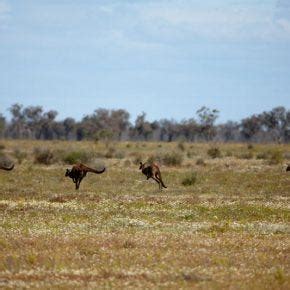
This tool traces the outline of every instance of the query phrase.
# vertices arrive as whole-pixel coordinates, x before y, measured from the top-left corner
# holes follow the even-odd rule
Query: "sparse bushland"
[[[3,155],[16,160],[15,149],[20,147],[25,156],[12,172],[0,172],[0,288],[39,288],[49,289],[53,288],[176,289],[266,289],[287,289],[290,282],[289,242],[290,226],[290,193],[289,172],[282,171],[284,163],[278,155],[279,162],[270,163],[270,152],[281,152],[283,159],[290,150],[290,145],[256,145],[250,150],[243,144],[218,144],[221,152],[232,152],[231,156],[212,158],[206,153],[212,144],[185,143],[185,151],[178,149],[178,143],[141,143],[65,142],[8,141],[3,140]],[[79,192],[75,192],[73,185],[64,175],[66,167],[62,157],[72,152],[89,152],[88,162],[94,162],[95,158],[100,158],[109,171],[101,175],[88,175]],[[168,188],[160,192],[153,181],[147,181],[138,169],[138,159],[145,161],[150,156],[160,158],[162,177]],[[54,157],[48,162],[34,163],[34,148],[47,148]],[[172,167],[162,162],[166,154],[172,154],[177,151],[182,157],[182,162]],[[119,159],[114,153],[110,159],[104,156],[110,146],[123,153],[124,159]],[[247,154],[248,150],[254,153],[254,158],[238,158],[240,154]],[[265,159],[255,158],[258,153],[268,152]],[[206,167],[196,163],[200,158],[205,162]],[[189,157],[186,152],[190,149],[195,157]],[[183,180],[188,180],[188,186],[183,185]]]

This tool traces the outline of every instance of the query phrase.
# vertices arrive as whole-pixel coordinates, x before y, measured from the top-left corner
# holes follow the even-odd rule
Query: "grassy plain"
[[[151,289],[290,289],[290,172],[285,172],[285,165],[290,162],[290,145],[205,144],[124,142],[118,143],[72,142],[58,141],[46,142],[1,140],[1,153],[15,160],[15,169],[10,172],[0,171],[0,288],[20,288],[65,289],[78,288]],[[79,191],[75,191],[73,182],[64,176],[65,169],[71,167],[66,162],[74,160],[68,152],[74,152],[72,157],[85,155],[87,163],[93,166],[106,165],[107,171],[101,175],[88,174],[82,183]],[[148,159],[159,159],[164,181],[168,188],[160,192],[156,183],[149,181],[138,171],[138,161]],[[44,149],[51,152],[50,160],[48,165],[35,160],[36,152]],[[212,146],[219,148],[221,158],[212,158],[207,153]]]

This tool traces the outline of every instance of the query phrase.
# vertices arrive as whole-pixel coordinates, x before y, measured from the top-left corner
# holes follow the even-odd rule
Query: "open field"
[[[90,288],[161,289],[290,289],[290,172],[285,172],[285,165],[290,162],[290,145],[205,144],[124,142],[120,143],[9,141],[1,140],[1,152],[15,161],[15,168],[12,172],[0,171],[0,288],[58,288],[67,289],[75,287]],[[81,184],[79,191],[75,191],[73,182],[64,176],[65,170],[78,156],[91,166],[100,167],[104,164],[108,170],[100,175],[88,174]],[[163,179],[168,188],[160,192],[156,183],[149,181],[138,170],[138,160],[146,161],[147,157],[159,160]],[[219,149],[220,158],[211,158],[207,152],[213,146]],[[45,151],[48,157],[35,159],[41,150]]]

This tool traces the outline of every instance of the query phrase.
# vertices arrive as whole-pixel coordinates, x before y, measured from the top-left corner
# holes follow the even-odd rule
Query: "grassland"
[[[141,289],[290,289],[290,172],[285,172],[285,165],[290,162],[290,145],[204,144],[174,143],[120,143],[0,141],[2,155],[10,156],[16,164],[13,172],[0,171],[0,288],[31,288],[54,289],[88,288]],[[75,156],[82,156],[92,167],[106,165],[107,171],[101,175],[88,174],[82,183],[79,191],[75,191],[73,182],[64,176],[65,170],[71,166],[64,163],[72,161]],[[164,181],[168,188],[160,192],[156,183],[149,181],[138,171],[138,160],[156,159],[160,162]],[[50,151],[49,163],[36,158],[36,154],[40,149]],[[220,158],[212,158],[206,153],[213,146],[219,149]]]

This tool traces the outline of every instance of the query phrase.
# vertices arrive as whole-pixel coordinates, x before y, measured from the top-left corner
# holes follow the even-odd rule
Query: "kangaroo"
[[[100,171],[93,169],[81,163],[80,163],[73,165],[73,166],[71,170],[67,169],[65,175],[66,177],[70,177],[73,181],[75,183],[76,189],[77,190],[78,190],[81,182],[88,172],[97,173],[95,174],[100,174],[104,172],[106,168],[105,167]]]
[[[10,171],[14,168],[14,164],[13,163],[10,167],[6,167],[2,165],[0,165],[0,169],[8,171]]]
[[[290,165],[288,165],[286,169],[286,171],[290,171]]]
[[[162,190],[162,187],[167,188],[163,182],[162,179],[160,170],[157,164],[153,163],[152,164],[148,164],[140,162],[140,166],[139,169],[143,171],[141,172],[147,177],[147,181],[150,177],[151,178],[157,182],[159,186],[159,189]]]

